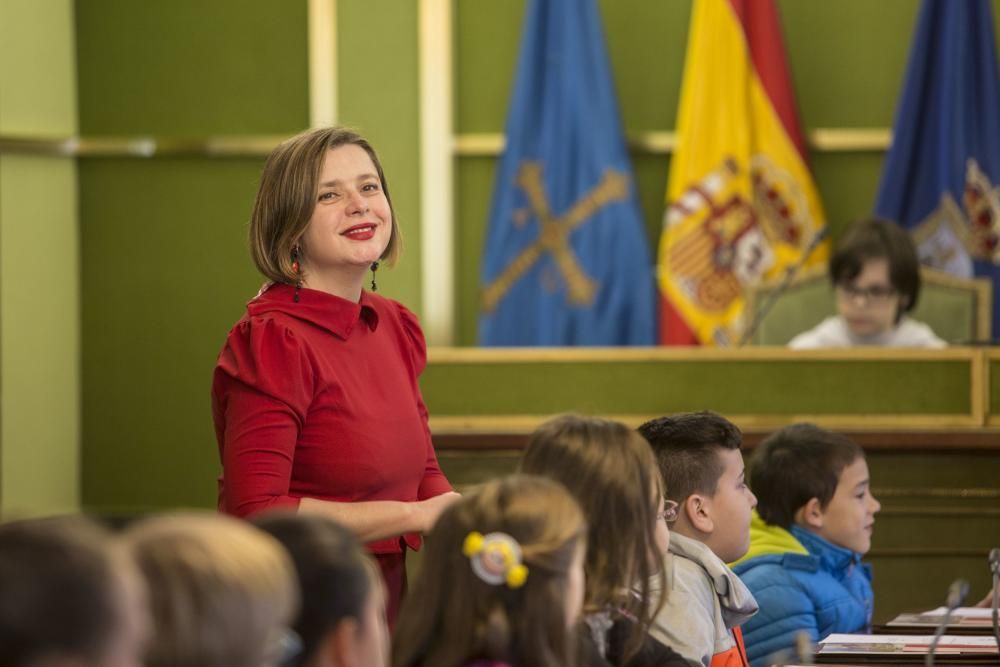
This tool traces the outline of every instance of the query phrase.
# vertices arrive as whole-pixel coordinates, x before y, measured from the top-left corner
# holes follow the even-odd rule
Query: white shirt
[[[845,321],[839,316],[833,316],[826,319],[814,328],[800,334],[793,338],[788,345],[792,349],[806,349],[839,348],[869,346],[926,348],[943,348],[947,346],[946,342],[936,336],[929,326],[904,316],[895,327],[873,336],[863,337],[851,333]]]

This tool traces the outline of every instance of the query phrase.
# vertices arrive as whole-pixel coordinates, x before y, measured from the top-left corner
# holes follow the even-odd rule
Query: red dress
[[[273,508],[297,508],[302,497],[341,502],[388,500],[411,502],[426,499],[452,490],[438,465],[417,380],[426,364],[426,345],[415,315],[397,302],[363,291],[359,304],[319,291],[301,288],[299,302],[294,303],[294,286],[274,284],[247,305],[247,314],[231,329],[214,372],[212,395],[213,418],[224,472],[219,480],[219,510],[242,517]],[[368,544],[386,576],[392,618],[405,586],[404,549],[420,547],[420,535],[409,534]]]

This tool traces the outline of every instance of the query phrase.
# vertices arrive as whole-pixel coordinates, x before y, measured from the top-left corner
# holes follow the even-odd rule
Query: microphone
[[[798,261],[787,269],[781,282],[768,296],[754,315],[750,323],[746,328],[737,346],[742,347],[750,340],[760,326],[767,315],[773,307],[789,288],[795,276],[816,249],[829,236],[829,228],[825,226],[818,230],[804,250]]]
[[[804,629],[796,633],[793,646],[779,651],[773,654],[766,659],[766,664],[770,667],[786,667],[791,664],[800,665],[814,665],[814,645],[808,633]]]
[[[1000,548],[993,548],[989,553],[989,562],[992,575],[992,591],[991,595],[992,601],[992,612],[991,616],[993,633],[998,645],[998,655],[1000,655],[1000,622],[998,622],[998,605],[1000,605]]]
[[[961,605],[968,593],[969,589],[969,585],[967,581],[963,579],[956,579],[949,587],[946,599],[946,611],[934,635],[929,647],[925,662],[926,667],[933,667],[936,649],[940,639],[951,619],[952,612]]]
[[[953,611],[960,606],[962,602],[968,594],[969,590],[969,585],[967,581],[963,579],[958,579],[949,586],[946,602],[946,606],[949,612]]]

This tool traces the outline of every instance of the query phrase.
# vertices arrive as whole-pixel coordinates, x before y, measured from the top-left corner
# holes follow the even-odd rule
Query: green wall
[[[417,313],[421,311],[420,167],[418,66],[418,2],[397,0],[337,0],[337,32],[338,122],[358,128],[376,147],[385,172],[404,241],[404,254],[396,267],[378,272],[379,291],[402,302]]]
[[[76,167],[71,159],[0,154],[0,511],[5,517],[73,510],[79,503],[80,416],[79,275]],[[66,136],[76,134],[76,95],[73,46],[73,9],[71,0],[32,2],[25,0],[0,0],[0,135]]]
[[[218,458],[209,411],[210,374],[226,334],[262,282],[248,258],[246,228],[263,158],[91,158],[80,159],[82,250],[84,423],[83,494],[86,507],[115,513],[171,506],[209,506],[214,503]],[[291,135],[309,126],[307,3],[236,0],[139,4],[113,0],[88,0],[77,8],[81,135],[199,137],[214,135]],[[399,267],[379,273],[379,290],[419,310],[419,181],[416,2],[339,0],[337,61],[339,121],[359,128],[379,149],[405,239],[405,256]],[[385,47],[373,57],[371,25],[377,25]]]
[[[247,255],[246,227],[263,159],[190,157],[144,159],[95,157],[80,159],[80,217],[82,229],[83,451],[83,501],[87,507],[110,512],[173,506],[211,506],[214,500],[218,460],[210,418],[209,397],[212,369],[227,332],[262,283]],[[139,3],[115,0],[88,0],[77,5],[81,135],[187,136],[293,134],[308,126],[307,3],[236,0]]]

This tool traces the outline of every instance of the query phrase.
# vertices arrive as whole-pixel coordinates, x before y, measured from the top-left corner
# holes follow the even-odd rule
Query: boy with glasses
[[[939,348],[947,346],[929,327],[906,316],[916,305],[920,289],[919,261],[913,244],[905,230],[890,221],[873,218],[856,222],[848,228],[830,261],[829,274],[835,290],[838,315],[828,318],[812,329],[795,337],[788,345],[794,349],[808,349],[865,346]]]
[[[705,667],[748,667],[740,626],[757,611],[758,605],[748,589],[726,564],[743,556],[748,548],[751,511],[757,502],[745,483],[741,449],[742,435],[736,426],[718,414],[704,411],[661,417],[639,426],[639,432],[650,442],[663,478],[665,495],[668,501],[661,512],[666,520],[671,521],[669,551],[663,562],[669,592],[650,629],[653,637],[682,655],[693,665]]]

